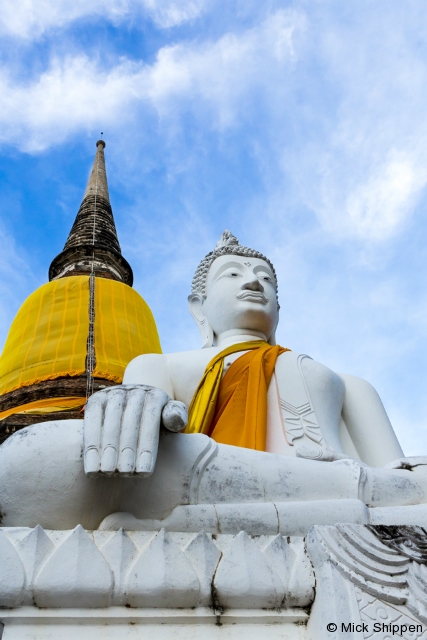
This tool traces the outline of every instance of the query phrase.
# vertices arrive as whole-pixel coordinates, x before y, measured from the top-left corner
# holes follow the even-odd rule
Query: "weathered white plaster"
[[[17,549],[24,566],[27,578],[27,589],[23,600],[23,604],[33,604],[33,599],[32,591],[34,586],[34,579],[39,572],[46,559],[53,553],[54,545],[44,530],[38,525],[17,543]]]
[[[306,538],[286,538],[280,535],[251,537],[246,533],[217,535],[157,532],[86,532],[79,527],[72,531],[48,531],[13,528],[0,530],[0,557],[13,560],[3,564],[0,621],[4,626],[2,640],[49,639],[68,640],[77,633],[82,640],[154,637],[169,640],[183,638],[244,638],[330,640],[342,637],[352,640],[379,638],[387,640],[399,633],[375,632],[374,624],[398,625],[404,630],[400,637],[410,640],[427,637],[427,558],[426,531],[420,527],[378,527],[362,525],[314,526]],[[27,574],[15,570],[35,551],[37,562],[26,562]],[[338,631],[328,629],[329,623],[336,623]],[[32,573],[35,577],[33,588],[28,578]],[[341,624],[353,626],[343,632]],[[113,588],[112,575],[118,581]]]
[[[46,560],[34,581],[34,600],[36,605],[40,607],[104,607],[110,604],[113,586],[113,575],[103,555],[98,549],[89,535],[82,527],[78,525],[52,553]]]
[[[121,528],[105,543],[99,547],[109,566],[112,571],[114,579],[114,584],[112,601],[118,605],[122,605],[126,604],[126,595],[125,591],[129,572],[139,554],[138,550],[134,543],[127,533]]]
[[[27,585],[25,571],[21,560],[15,548],[2,531],[0,531],[0,606],[5,607],[12,607],[17,606],[23,602],[25,590]]]
[[[209,609],[154,610],[146,609],[131,610],[117,607],[106,610],[69,609],[65,610],[41,610],[28,607],[18,610],[0,612],[0,618],[6,623],[2,640],[73,640],[77,637],[82,640],[139,640],[143,638],[154,638],[161,640],[209,640],[279,640],[304,640],[307,618],[307,613],[301,610],[287,611],[231,610],[224,612],[219,625],[216,615]]]
[[[163,529],[150,543],[130,570],[127,587],[127,601],[133,607],[193,607],[197,605],[200,598],[200,584],[196,574],[190,562],[185,554]]]
[[[135,608],[183,608],[209,606],[219,610],[226,608],[265,608],[306,606],[313,599],[314,577],[304,550],[302,538],[285,539],[281,535],[252,537],[243,531],[236,536],[223,534],[213,537],[203,532],[195,533],[176,532],[168,534],[165,530],[154,532],[112,532],[104,531],[86,532],[79,526],[73,531],[44,531],[39,526],[33,530],[10,528],[0,530],[0,555],[12,559],[1,566],[4,590],[0,599],[0,607],[18,607],[29,603],[45,608],[95,608],[125,605]],[[33,554],[33,562],[26,562],[27,577],[21,561]],[[35,547],[34,540],[44,541]],[[292,595],[288,592],[292,584]]]
[[[164,528],[168,531],[184,531],[195,532],[203,530],[209,533],[233,533],[243,530],[252,535],[270,535],[279,533],[290,536],[295,535],[305,535],[313,524],[335,524],[339,522],[361,524],[371,523],[371,515],[374,510],[369,510],[361,500],[341,499],[283,503],[252,503],[178,506],[163,520],[147,519],[137,519],[132,514],[120,512],[108,516],[100,525],[101,530],[116,530],[122,527],[132,530],[153,531]]]
[[[264,554],[278,575],[282,583],[283,594],[283,598],[280,604],[283,608],[298,606],[301,607],[309,606],[314,600],[314,589],[315,581],[312,566],[307,556],[302,540],[298,543],[293,545],[287,542],[283,536],[277,535],[274,539],[270,541],[264,550]]]
[[[422,504],[420,505],[413,505],[398,507],[400,506],[370,509],[370,522],[373,524],[396,525],[421,526],[427,529],[427,504]]]
[[[307,630],[309,640],[322,640],[344,637],[352,640],[375,637],[387,640],[395,635],[407,638],[427,637],[427,572],[426,531],[419,527],[365,527],[350,525],[339,525],[335,527],[312,527],[307,539],[307,550],[314,568],[316,579],[316,596],[311,612]],[[391,633],[386,630],[374,634],[374,623],[391,624],[393,620],[397,624],[418,626],[417,632]],[[341,628],[342,623],[348,624],[350,621],[355,627],[343,634]],[[337,624],[339,632],[327,630],[330,622]],[[364,621],[368,629],[359,628]]]
[[[224,554],[215,575],[214,584],[219,604],[227,608],[277,608],[282,606],[284,599],[283,586],[277,573],[268,560],[256,544],[243,530],[232,541],[229,548]]]
[[[217,546],[213,543],[211,538],[202,530],[188,543],[184,549],[185,554],[187,555],[199,581],[199,605],[204,605],[211,606],[214,599],[213,588],[213,579],[221,556],[221,552]]]
[[[427,624],[427,562],[424,524],[427,512],[427,458],[405,459],[377,393],[366,381],[334,372],[303,354],[285,352],[278,358],[268,399],[268,452],[218,444],[204,434],[180,434],[187,418],[187,408],[209,361],[225,347],[261,338],[273,344],[278,315],[274,267],[260,254],[240,248],[229,234],[223,241],[234,248],[198,269],[189,306],[201,332],[204,349],[178,354],[141,356],[128,365],[123,385],[97,392],[88,401],[84,424],[80,420],[45,422],[15,433],[0,448],[0,507],[4,528],[0,530],[0,620],[4,625],[3,640],[47,639],[68,640],[78,634],[83,640],[151,637],[173,639],[257,638],[323,640],[341,637],[354,640],[373,637],[372,632],[356,628],[341,632],[341,623],[353,623],[357,627],[385,611],[385,619]],[[225,358],[226,369],[239,355],[239,351]],[[338,632],[327,627],[336,622]]]
[[[218,255],[211,255],[199,270],[189,304],[201,331],[213,338],[212,346],[182,354],[150,354],[138,357],[127,366],[123,385],[99,391],[88,400],[84,420],[47,422],[17,432],[0,447],[0,508],[5,526],[42,526],[47,529],[71,529],[79,524],[86,529],[134,528],[218,532],[236,534],[243,530],[252,535],[305,534],[311,525],[344,522],[362,523],[394,520],[387,512],[369,514],[365,506],[382,509],[427,503],[427,466],[423,457],[413,464],[396,460],[403,455],[378,395],[369,384],[353,376],[339,375],[303,354],[287,351],[278,357],[273,378],[276,392],[268,395],[270,417],[275,412],[278,430],[272,441],[286,443],[286,456],[281,445],[267,452],[218,444],[205,435],[176,433],[185,426],[187,407],[210,359],[226,346],[261,338],[273,342],[278,319],[277,288],[273,266],[262,255],[240,246],[229,232],[222,237]],[[239,356],[237,352],[226,357],[225,368]]]

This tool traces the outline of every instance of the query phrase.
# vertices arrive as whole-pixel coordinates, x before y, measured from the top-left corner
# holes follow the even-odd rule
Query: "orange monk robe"
[[[190,408],[187,433],[205,433],[220,443],[265,451],[267,431],[267,397],[268,389],[278,356],[288,350],[278,346],[272,346],[265,342],[257,341],[234,345],[226,349],[211,360],[206,369],[205,374],[193,398]],[[228,354],[250,349],[231,364],[226,374],[222,377],[224,359]]]

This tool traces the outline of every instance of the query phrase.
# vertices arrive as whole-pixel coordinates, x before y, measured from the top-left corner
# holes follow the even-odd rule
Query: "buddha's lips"
[[[246,291],[235,297],[240,300],[249,299],[255,302],[259,302],[263,304],[267,304],[268,300],[263,293],[254,291]]]

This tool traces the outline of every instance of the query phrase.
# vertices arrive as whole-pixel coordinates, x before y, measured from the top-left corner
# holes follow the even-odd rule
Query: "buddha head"
[[[226,230],[222,235],[214,250],[201,261],[195,273],[192,283],[192,292],[188,299],[190,311],[198,326],[204,348],[213,346],[220,336],[247,332],[266,340],[271,344],[275,344],[275,333],[279,316],[279,307],[277,293],[277,279],[273,265],[266,257],[257,251],[240,245],[236,237]]]

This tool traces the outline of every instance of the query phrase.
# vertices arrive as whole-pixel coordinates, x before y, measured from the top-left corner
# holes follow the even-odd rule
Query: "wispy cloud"
[[[139,77],[141,66],[127,61],[122,62],[108,72],[84,55],[61,59],[54,59],[47,70],[38,77],[28,83],[17,85],[5,70],[0,76],[0,91],[4,97],[0,106],[0,121],[2,125],[1,142],[15,145],[24,151],[36,152],[61,142],[78,130],[92,128],[95,122],[102,121],[108,124],[118,117],[122,109],[128,107],[136,94],[133,84]]]
[[[386,12],[384,3],[361,3],[344,7],[335,2],[327,2],[308,11],[306,37],[298,43],[297,54],[303,65],[297,70],[303,73],[309,60],[312,66],[311,83],[301,88],[305,112],[302,116],[289,114],[301,130],[301,145],[296,163],[291,153],[285,153],[282,160],[286,171],[292,173],[300,189],[300,194],[328,231],[338,237],[352,237],[367,241],[385,241],[400,231],[411,215],[427,182],[427,129],[424,106],[427,99],[427,71],[425,63],[425,34],[426,7],[414,4],[406,11],[397,3],[388,4]],[[312,135],[305,135],[304,123]],[[366,10],[370,18],[363,19]]]
[[[158,26],[162,28],[168,28],[176,26],[193,19],[197,18],[203,11],[206,5],[206,0],[139,0],[147,14],[151,17]]]
[[[199,38],[161,47],[151,64],[121,57],[114,62],[80,53],[51,59],[45,70],[28,81],[17,83],[7,67],[0,74],[0,92],[4,97],[0,110],[1,140],[33,153],[59,143],[79,131],[108,126],[110,130],[126,129],[126,120],[150,113],[155,114],[160,142],[165,145],[182,128],[189,115],[202,136],[213,130],[219,132],[248,128],[248,143],[266,181],[266,195],[279,215],[286,215],[284,207],[277,209],[282,191],[307,205],[327,231],[337,237],[352,237],[380,243],[396,234],[409,219],[427,182],[427,128],[423,106],[427,100],[427,69],[419,63],[420,52],[412,47],[410,26],[393,22],[382,36],[381,47],[369,50],[371,31],[345,29],[330,7],[323,19],[316,10],[277,10],[267,14],[258,25],[228,31],[216,39]],[[51,19],[68,21],[80,12],[124,16],[143,1],[117,0],[107,6],[102,0],[86,3],[57,3]],[[144,6],[163,25],[196,16],[202,9],[202,3],[164,3],[146,0]],[[28,21],[49,13],[44,3],[30,5]],[[383,19],[382,11],[370,10],[373,24]],[[310,81],[316,64],[321,64],[316,83]]]
[[[424,212],[427,177],[427,45],[427,7],[422,3],[325,0],[321,2],[296,2],[241,0],[82,0],[53,2],[22,0],[19,13],[11,0],[3,0],[0,28],[5,43],[16,47],[15,58],[0,69],[0,139],[3,154],[30,154],[55,172],[59,145],[70,140],[81,148],[101,130],[108,131],[107,162],[121,244],[136,274],[136,286],[153,307],[166,350],[186,349],[199,343],[186,309],[186,297],[196,262],[214,246],[220,232],[227,226],[243,241],[270,256],[278,269],[282,309],[280,343],[308,353],[333,368],[365,376],[379,388],[387,406],[415,443],[424,410],[427,289]],[[4,311],[14,308],[36,284],[20,259],[22,251],[6,233],[3,272]],[[96,31],[97,21],[118,27]],[[64,146],[64,156],[73,154],[72,145]],[[66,211],[70,226],[75,211]]]
[[[205,0],[72,0],[20,0],[19,8],[14,0],[3,0],[0,18],[0,33],[29,40],[36,39],[50,30],[64,28],[74,21],[86,18],[100,17],[117,24],[131,18],[136,19],[145,15],[150,18],[161,28],[168,28],[176,26],[198,17],[205,7]]]
[[[377,240],[384,240],[391,234],[397,231],[413,208],[417,197],[427,182],[427,163],[425,158],[420,158],[418,152],[412,155],[408,154],[392,152],[390,158],[385,160],[382,166],[376,168],[376,173],[354,189],[347,198],[347,209],[351,225],[357,235]],[[421,166],[418,161],[422,159]]]
[[[78,130],[91,128],[99,121],[114,125],[124,121],[123,114],[137,107],[154,108],[160,120],[173,120],[184,112],[200,112],[205,123],[211,117],[213,126],[220,129],[236,123],[240,116],[242,100],[255,89],[261,90],[267,87],[276,68],[288,63],[293,54],[292,44],[293,16],[280,11],[261,25],[239,34],[227,34],[215,41],[200,44],[193,42],[160,48],[153,64],[149,65],[124,59],[108,70],[100,60],[93,60],[84,55],[53,59],[45,72],[28,82],[17,85],[5,69],[0,76],[0,93],[5,97],[0,108],[1,140],[31,152],[39,151],[53,144],[57,144]],[[259,70],[267,65],[271,69],[267,75]]]

